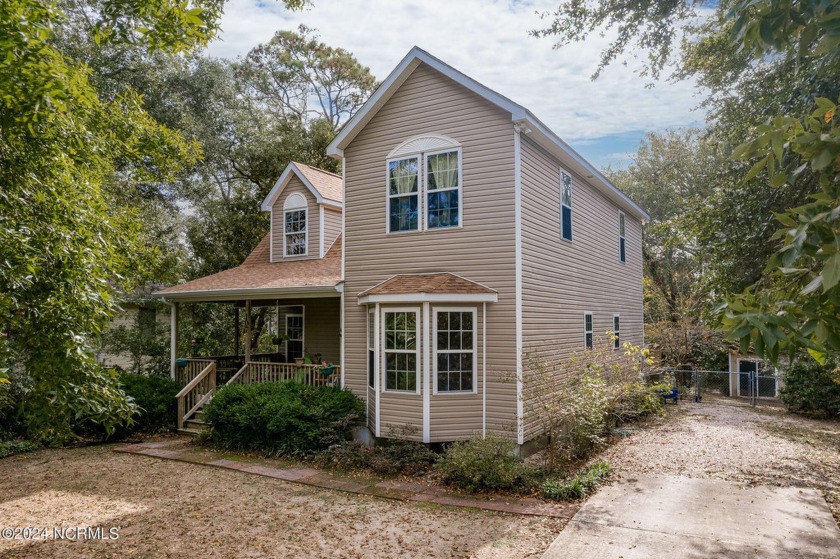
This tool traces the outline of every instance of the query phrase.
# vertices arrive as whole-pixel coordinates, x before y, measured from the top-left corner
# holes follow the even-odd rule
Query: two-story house
[[[648,215],[526,109],[414,47],[331,143],[327,154],[342,160],[342,178],[301,164],[290,164],[262,206],[271,213],[271,231],[241,267],[160,291],[169,302],[224,301],[238,306],[273,305],[286,336],[277,357],[288,363],[304,346],[339,364],[337,381],[366,401],[368,426],[375,437],[408,432],[425,443],[464,439],[491,431],[510,434],[520,445],[535,437],[536,427],[529,417],[522,371],[528,352],[567,353],[589,347],[609,329],[623,341],[643,344],[642,227]],[[264,380],[291,374],[292,365],[258,364],[250,354],[241,366]]]

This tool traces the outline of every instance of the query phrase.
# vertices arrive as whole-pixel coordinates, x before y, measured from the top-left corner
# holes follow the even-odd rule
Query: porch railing
[[[226,384],[246,384],[294,381],[314,386],[337,385],[340,378],[340,366],[324,367],[320,365],[308,364],[301,365],[281,363],[259,362],[250,361],[245,364]]]
[[[205,404],[211,399],[216,389],[216,361],[211,361],[199,360],[205,366],[199,373],[192,378],[177,395],[178,415],[178,429],[183,429],[185,422],[191,418]],[[191,363],[188,364],[185,369],[189,368]]]
[[[313,386],[339,385],[340,381],[340,366],[325,367],[321,365],[305,364],[301,365],[258,361],[248,361],[224,384],[250,384],[294,381]],[[185,381],[185,387],[176,395],[178,406],[178,429],[183,429],[186,422],[190,419],[207,403],[211,400],[217,389],[217,384],[221,379],[217,379],[217,362],[211,359],[190,359],[185,367],[180,368],[178,379]]]
[[[191,382],[195,378],[211,363],[215,363],[216,361],[210,358],[199,358],[193,359],[191,358],[186,360],[187,364],[185,366],[176,368],[176,380],[181,386],[185,386]]]

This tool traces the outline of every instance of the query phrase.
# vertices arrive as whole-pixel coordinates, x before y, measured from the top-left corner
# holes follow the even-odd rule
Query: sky
[[[221,36],[207,47],[208,55],[229,58],[244,56],[252,48],[271,39],[277,30],[295,30],[301,24],[315,29],[324,43],[348,50],[380,80],[384,79],[414,45],[419,47],[494,90],[528,108],[550,128],[597,167],[625,168],[645,133],[679,127],[701,126],[705,115],[696,108],[700,101],[694,83],[687,81],[672,83],[663,80],[648,88],[648,80],[635,73],[640,63],[632,58],[609,67],[595,82],[590,79],[609,36],[592,36],[584,42],[553,49],[554,40],[530,37],[528,31],[548,23],[537,14],[555,8],[559,0],[313,0],[312,7],[293,13],[274,0],[228,0],[221,23]]]

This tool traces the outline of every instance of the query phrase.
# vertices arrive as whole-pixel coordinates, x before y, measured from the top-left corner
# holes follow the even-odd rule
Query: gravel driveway
[[[807,487],[819,490],[828,503],[836,522],[840,523],[840,422],[811,420],[788,414],[781,409],[767,406],[752,408],[733,404],[680,402],[678,406],[668,405],[668,415],[653,420],[601,454],[600,458],[607,460],[619,476],[638,474],[667,474],[742,482],[752,485]]]

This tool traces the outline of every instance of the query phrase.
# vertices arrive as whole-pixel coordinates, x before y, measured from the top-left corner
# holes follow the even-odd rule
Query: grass
[[[611,474],[611,468],[607,462],[600,461],[593,464],[570,479],[562,480],[550,480],[545,482],[541,487],[542,496],[547,499],[558,500],[572,500],[583,499],[605,480]]]
[[[10,456],[40,449],[41,445],[31,441],[25,440],[9,440],[7,441],[0,441],[0,458],[4,458]]]

